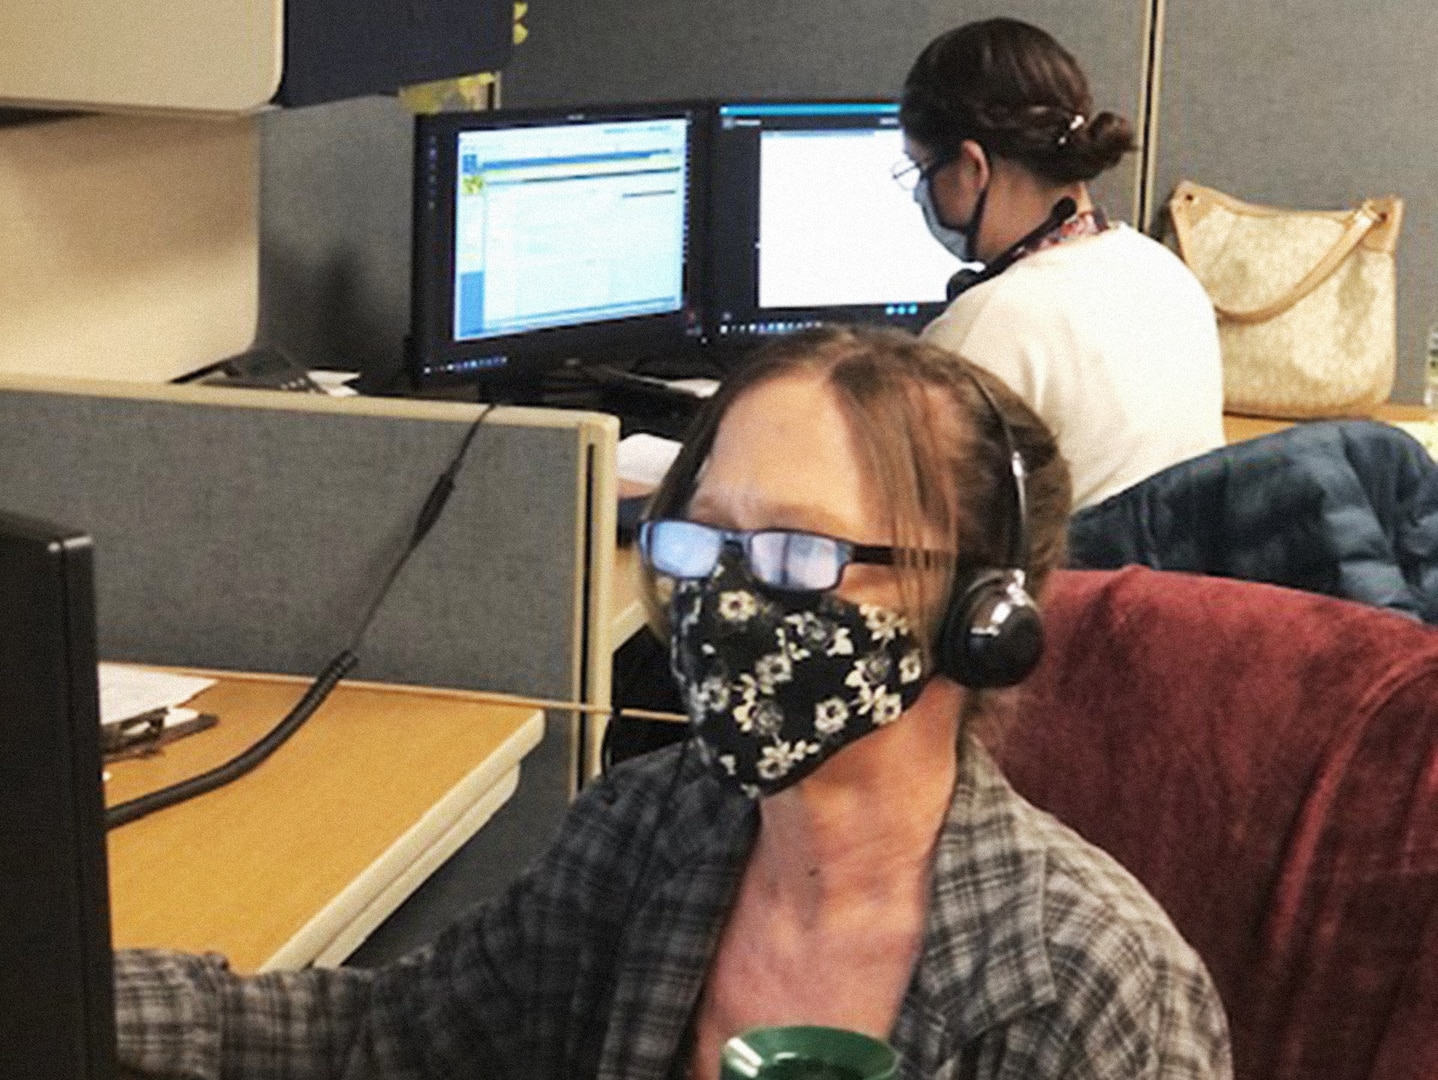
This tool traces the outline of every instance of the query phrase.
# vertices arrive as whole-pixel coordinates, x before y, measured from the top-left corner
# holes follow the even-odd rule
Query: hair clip
[[[1056,145],[1060,147],[1067,145],[1071,133],[1084,125],[1087,119],[1081,114],[1075,114],[1071,119],[1066,130],[1058,137]]]

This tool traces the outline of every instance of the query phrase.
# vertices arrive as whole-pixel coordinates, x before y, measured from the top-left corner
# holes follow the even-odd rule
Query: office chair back
[[[1149,888],[1207,964],[1228,1010],[1237,1080],[1429,1080],[1438,1073],[1438,631],[1394,613],[1354,602],[1259,583],[1130,567],[1120,571],[1063,571],[1054,575],[1044,611],[1051,648],[1021,693],[1020,711],[995,752],[1018,791],[1115,856]]]

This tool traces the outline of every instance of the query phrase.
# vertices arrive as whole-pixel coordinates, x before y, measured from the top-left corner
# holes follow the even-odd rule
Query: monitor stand
[[[671,386],[663,379],[605,365],[586,365],[562,370],[546,380],[532,404],[548,407],[582,409],[607,413],[620,418],[621,437],[640,432],[676,439],[682,438],[703,402],[703,398]]]
[[[688,363],[599,364],[576,360],[552,369],[532,384],[475,381],[414,389],[405,378],[404,385],[388,389],[386,396],[402,396],[436,400],[450,400],[591,411],[617,415],[621,424],[621,437],[640,432],[681,439],[704,399],[667,385],[665,380],[684,377],[719,377],[713,366]],[[373,393],[361,383],[360,393]]]

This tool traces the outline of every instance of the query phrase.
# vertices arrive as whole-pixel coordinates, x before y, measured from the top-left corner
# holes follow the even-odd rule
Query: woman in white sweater
[[[898,178],[911,184],[934,237],[967,265],[950,284],[951,305],[925,331],[926,338],[1002,377],[1052,428],[1073,472],[1075,508],[1092,505],[1171,465],[1222,445],[1222,377],[1214,310],[1200,283],[1169,249],[1124,224],[1110,222],[1090,197],[1086,182],[1115,165],[1134,145],[1129,122],[1107,111],[1095,115],[1086,78],[1073,57],[1043,30],[1015,20],[999,18],[963,25],[931,41],[913,65],[903,89],[900,116],[911,166]]]

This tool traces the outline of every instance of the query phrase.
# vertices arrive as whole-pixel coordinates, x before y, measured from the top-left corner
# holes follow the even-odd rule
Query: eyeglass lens
[[[848,560],[847,545],[833,538],[782,530],[768,530],[751,533],[735,533],[692,522],[667,520],[647,523],[641,533],[642,553],[656,572],[678,578],[702,578],[712,573],[726,540],[733,538],[741,543],[750,572],[763,583],[774,588],[802,591],[824,590],[836,585]]]
[[[956,159],[951,155],[940,155],[925,163],[906,158],[900,160],[893,168],[891,174],[894,180],[904,189],[912,192],[922,183],[930,181],[934,174]]]
[[[803,590],[827,589],[837,584],[846,560],[838,542],[830,538],[809,534],[780,531],[764,531],[748,536],[748,559],[751,570],[758,579],[776,588]]]

